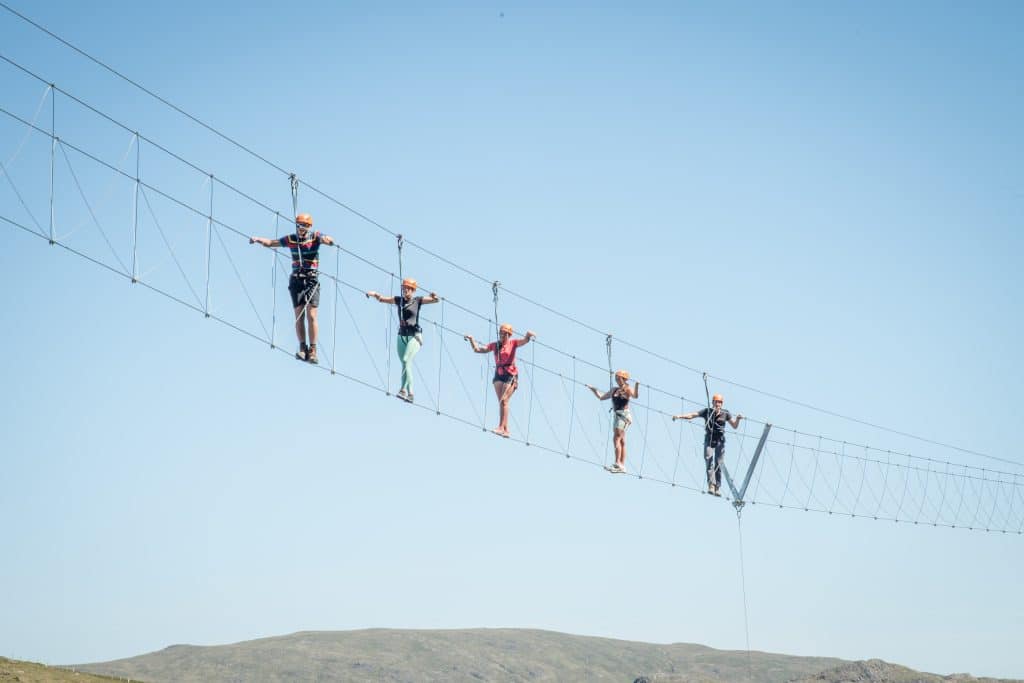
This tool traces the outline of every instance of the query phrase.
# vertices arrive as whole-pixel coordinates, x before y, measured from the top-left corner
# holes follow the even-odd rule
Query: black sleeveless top
[[[627,389],[616,389],[611,397],[614,410],[624,410],[628,407],[630,396]]]
[[[422,295],[411,298],[407,298],[396,295],[393,299],[398,309],[400,326],[397,334],[404,336],[412,336],[422,331],[418,322],[420,309],[423,299]]]

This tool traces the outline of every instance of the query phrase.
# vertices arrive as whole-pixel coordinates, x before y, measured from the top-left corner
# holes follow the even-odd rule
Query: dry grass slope
[[[504,629],[438,630],[427,631],[374,629],[344,632],[308,632],[214,647],[179,645],[142,656],[111,662],[77,666],[81,670],[141,679],[153,683],[233,683],[239,681],[279,682],[318,681],[404,683],[435,681],[476,683],[480,681],[517,682],[571,681],[631,683],[641,677],[651,683],[883,683],[996,682],[991,679],[977,679],[964,675],[940,677],[877,661],[851,662],[828,658],[800,657],[754,652],[724,651],[691,644],[659,645],[534,630]]]
[[[41,664],[7,659],[0,656],[0,683],[109,683],[123,679],[77,672],[63,668],[52,667]]]

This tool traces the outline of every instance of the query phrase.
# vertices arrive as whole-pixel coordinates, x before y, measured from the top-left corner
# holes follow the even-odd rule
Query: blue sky
[[[1019,363],[1024,139],[1020,7],[1013,3],[831,3],[606,6],[454,3],[439,7],[324,2],[297,7],[186,3],[164,8],[116,2],[90,8],[56,2],[16,8],[262,155],[420,245],[591,325],[713,375],[860,419],[1019,463]],[[621,477],[410,408],[367,388],[298,364],[250,339],[5,224],[2,392],[5,552],[0,654],[55,663],[113,659],[180,643],[216,644],[307,629],[533,627],[630,639],[745,648],[736,518],[727,504],[684,490]],[[887,523],[753,506],[742,521],[751,648],[796,654],[885,659],[925,670],[1019,677],[1021,537]],[[0,52],[284,214],[292,209],[285,178],[2,11]],[[71,168],[114,247],[104,245],[58,152],[56,226],[63,242],[112,263],[130,260],[132,185],[67,149]],[[718,382],[728,407],[761,420],[850,443],[1024,475],[1024,467],[915,441]],[[231,271],[237,266],[266,326],[277,310],[276,340],[290,350],[281,273],[273,290],[271,256],[223,230],[224,250],[214,243],[212,302],[218,315],[261,329]],[[203,298],[206,222],[149,192],[154,215],[142,212],[139,264],[145,280],[191,299],[155,228],[155,215]],[[373,384],[390,368],[386,310],[348,290],[336,316],[324,302],[325,349],[339,329],[338,369]],[[428,327],[417,383],[473,423],[482,415],[488,372],[458,339]],[[504,294],[499,315],[548,344],[603,367],[605,338]],[[304,188],[300,202],[347,250],[396,269],[395,239]],[[132,172],[132,137],[58,95],[55,116],[61,138]],[[648,467],[677,468],[681,484],[700,483],[692,431],[659,429],[656,418],[631,430],[629,464],[646,457],[641,434],[652,434]],[[459,304],[486,314],[493,309],[490,288],[410,247],[404,250],[404,270]],[[524,382],[513,416],[556,443],[565,437],[569,403],[556,382],[538,379],[535,405]],[[31,135],[9,168],[37,219],[48,223],[49,138]],[[701,376],[615,344],[614,364],[674,394],[702,401]],[[199,208],[209,205],[209,180],[142,145],[142,176]],[[44,85],[0,63],[3,108],[50,127]],[[274,235],[273,217],[214,184],[214,215],[244,233]],[[580,457],[605,456],[606,412],[579,392],[580,431],[572,437]],[[388,277],[344,254],[345,279],[365,289],[387,290]],[[0,122],[0,161],[13,158],[25,128]],[[447,307],[446,323],[486,337],[486,325]],[[31,225],[8,185],[2,187],[2,214]],[[535,359],[568,374],[572,364],[543,346]],[[790,464],[777,450],[761,465],[767,477]]]

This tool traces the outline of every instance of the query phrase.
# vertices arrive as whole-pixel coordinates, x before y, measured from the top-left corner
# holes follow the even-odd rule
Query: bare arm
[[[586,385],[587,388],[592,391],[595,396],[600,400],[606,400],[612,396],[614,390],[610,390],[604,393],[605,394],[600,393],[596,387],[590,385]]]
[[[276,239],[272,239],[260,237],[252,236],[249,240],[249,244],[259,244],[262,246],[270,248],[277,247],[281,246],[280,240]]]
[[[739,421],[745,417],[741,414],[738,414],[732,418],[729,423],[734,429],[738,428]]]
[[[431,292],[428,296],[423,297],[421,303],[424,304],[433,304],[439,302],[440,298],[435,292]]]
[[[535,333],[531,331],[527,331],[522,339],[517,341],[517,347],[521,347],[529,343],[532,339],[536,337]]]
[[[486,346],[482,346],[478,344],[472,335],[465,335],[464,338],[466,340],[470,343],[471,347],[475,353],[487,353],[489,352]]]
[[[673,421],[680,419],[690,420],[699,416],[699,412],[693,412],[677,415],[672,416]]]
[[[387,304],[394,304],[394,296],[385,296],[374,291],[370,291],[366,293],[366,298],[375,298],[379,302]]]
[[[631,396],[635,399],[639,397],[639,388],[640,384],[641,383],[637,382],[633,385]]]
[[[320,237],[321,242],[329,246],[333,246],[337,244],[334,239],[328,235],[321,234]]]

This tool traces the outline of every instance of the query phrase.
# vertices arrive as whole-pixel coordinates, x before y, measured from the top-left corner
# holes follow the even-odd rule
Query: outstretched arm
[[[438,302],[442,299],[434,292],[431,292],[429,295],[422,298],[422,304],[433,304]]]
[[[249,238],[249,244],[259,244],[262,246],[270,248],[271,247],[277,247],[281,246],[280,240],[253,236]]]
[[[533,331],[527,331],[522,339],[517,341],[517,347],[521,347],[525,345],[537,336]]]
[[[596,387],[590,385],[586,385],[587,388],[592,391],[595,396],[600,400],[606,400],[612,396],[614,390],[610,390],[602,394]]]
[[[470,343],[472,350],[476,353],[488,353],[488,347],[479,345],[473,337],[474,336],[466,334],[468,335],[464,335],[464,339]]]
[[[673,415],[672,419],[674,421],[678,419],[690,420],[696,417],[700,414],[697,412],[688,413],[677,415]]]
[[[394,304],[394,297],[382,295],[374,291],[366,292],[366,298],[375,298],[379,302],[387,304]]]

